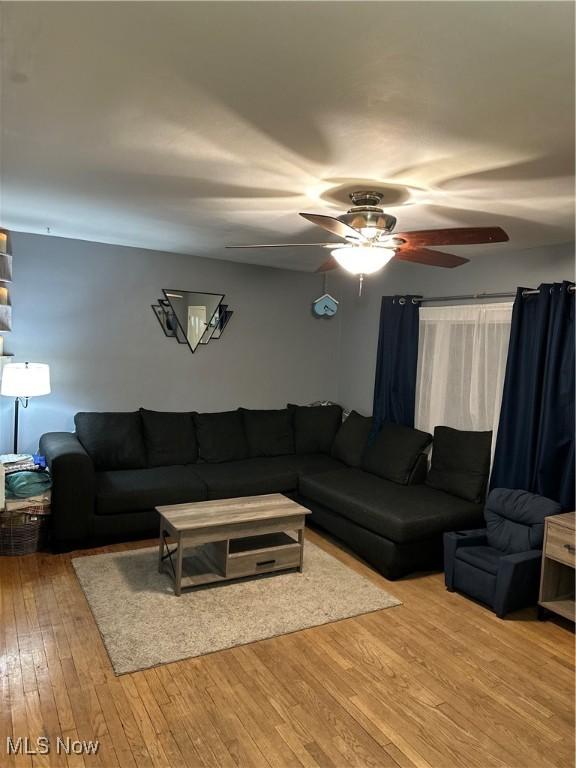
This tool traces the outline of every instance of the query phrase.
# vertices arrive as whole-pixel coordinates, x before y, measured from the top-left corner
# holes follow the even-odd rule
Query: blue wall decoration
[[[312,305],[312,310],[315,316],[320,317],[332,317],[337,313],[339,301],[327,293],[325,293],[315,300]]]

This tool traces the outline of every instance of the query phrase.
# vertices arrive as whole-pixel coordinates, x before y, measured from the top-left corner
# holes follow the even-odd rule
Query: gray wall
[[[536,287],[539,283],[574,279],[574,243],[512,253],[502,252],[476,259],[454,270],[434,268],[399,262],[393,263],[378,276],[368,277],[365,282],[363,296],[358,298],[357,282],[352,278],[341,279],[341,334],[338,371],[338,401],[365,414],[371,414],[381,296],[405,293],[427,295],[449,295],[514,290],[517,286]]]
[[[72,429],[75,411],[135,409],[140,406],[166,410],[219,410],[243,406],[259,408],[281,407],[288,401],[300,403],[337,396],[338,320],[318,320],[311,317],[310,302],[320,294],[321,282],[316,275],[53,237],[13,233],[14,277],[12,297],[14,315],[13,332],[5,335],[6,350],[16,354],[15,361],[47,362],[51,365],[52,395],[33,399],[27,411],[22,412],[20,450],[33,450],[43,431]],[[224,293],[235,313],[222,338],[193,353],[164,335],[150,307],[164,287]],[[1,397],[1,451],[11,450],[12,401]]]
[[[51,364],[52,395],[32,400],[28,410],[22,413],[20,449],[33,450],[43,431],[72,429],[74,413],[79,410],[118,410],[144,407],[167,410],[219,410],[243,406],[259,408],[281,407],[288,401],[305,403],[317,399],[333,399],[367,414],[371,413],[380,303],[382,294],[409,293],[440,295],[504,290],[574,277],[574,245],[564,245],[510,254],[489,255],[455,270],[443,270],[402,263],[391,264],[382,274],[366,279],[363,297],[357,298],[357,280],[344,274],[330,276],[329,289],[340,301],[340,311],[333,320],[314,320],[309,304],[322,290],[317,275],[53,237],[16,233],[12,234],[14,331],[5,335],[6,349],[15,354],[15,361],[32,360]],[[191,354],[186,347],[164,337],[150,307],[164,287],[224,292],[235,313],[222,338]],[[11,451],[12,401],[0,397],[0,451]]]

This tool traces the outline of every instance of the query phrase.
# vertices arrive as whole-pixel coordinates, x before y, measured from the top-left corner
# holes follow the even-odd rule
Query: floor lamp
[[[0,395],[15,397],[14,414],[14,453],[18,453],[18,431],[19,409],[20,404],[24,408],[28,407],[30,397],[50,394],[50,373],[48,364],[27,362],[25,363],[8,363],[3,367],[0,388]]]

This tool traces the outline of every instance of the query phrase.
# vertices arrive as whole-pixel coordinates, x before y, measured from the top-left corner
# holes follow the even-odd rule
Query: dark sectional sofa
[[[289,406],[285,409],[261,411],[242,409],[219,413],[165,413],[143,410],[131,413],[78,413],[75,419],[76,433],[47,433],[40,440],[40,452],[46,456],[53,475],[52,538],[54,548],[61,551],[104,542],[158,536],[157,505],[283,492],[312,510],[311,521],[340,539],[389,578],[396,578],[412,571],[442,567],[442,533],[480,525],[490,454],[490,433],[465,433],[440,427],[436,431],[431,472],[425,452],[433,440],[430,434],[388,423],[371,439],[372,420],[353,412],[343,424],[340,406],[322,406]]]

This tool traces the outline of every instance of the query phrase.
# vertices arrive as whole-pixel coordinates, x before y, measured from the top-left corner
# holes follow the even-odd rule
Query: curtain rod
[[[413,303],[434,302],[438,302],[460,300],[485,299],[508,298],[515,298],[517,292],[484,293],[447,296],[423,297],[415,297],[412,299]],[[523,292],[522,296],[535,295],[540,293],[540,289],[528,289]],[[568,291],[574,293],[575,289],[575,286],[569,286]]]

